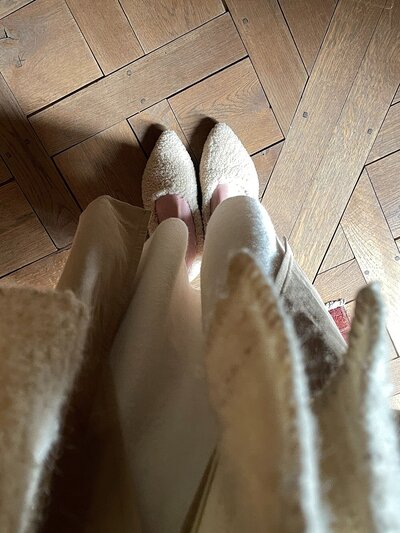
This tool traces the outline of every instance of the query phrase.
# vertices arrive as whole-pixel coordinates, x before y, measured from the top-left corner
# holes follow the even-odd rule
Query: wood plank
[[[393,343],[388,335],[387,341],[388,345],[388,357],[390,361],[399,357],[399,355]]]
[[[400,394],[400,357],[389,362],[389,372],[390,380],[393,386],[392,393],[392,395],[395,395]],[[399,405],[400,403],[400,397],[399,399]]]
[[[128,123],[124,120],[108,129],[57,155],[54,160],[83,210],[89,203],[99,196],[106,194],[118,199],[142,207],[141,180],[146,163],[146,158],[137,140]]]
[[[161,132],[165,130],[174,130],[178,135],[185,146],[189,149],[189,144],[167,100],[166,99],[135,115],[128,120],[139,141],[147,156],[149,156]]]
[[[13,285],[34,287],[40,289],[51,289],[55,288],[64,267],[69,254],[69,250],[64,250],[44,257],[0,279],[0,286],[9,286]]]
[[[301,56],[308,72],[310,74],[327,30],[336,6],[337,0],[303,0],[300,2],[297,0],[280,0],[280,4],[285,17],[298,48]]]
[[[108,74],[121,67],[133,61],[143,55],[143,51],[137,38],[118,0],[66,0],[69,7],[79,27],[90,47],[104,74]]]
[[[400,102],[400,84],[399,87],[394,97],[392,104],[394,104]]]
[[[280,157],[272,175],[263,202],[269,213],[279,235],[290,236],[304,202],[305,197],[327,147],[333,135],[334,130],[379,18],[383,8],[356,0],[340,0],[333,17],[327,34],[295,116]],[[331,235],[326,242],[329,243]]]
[[[51,159],[47,155],[17,103],[2,76],[0,74],[0,153],[4,158],[12,174],[39,218],[58,248],[66,247],[72,240],[77,224],[80,211]]]
[[[196,82],[245,56],[246,51],[229,15],[225,14],[163,47],[120,70],[70,96],[33,116],[31,121],[48,150],[53,155],[123,120]]]
[[[384,9],[376,30],[365,55],[339,119],[333,131],[331,139],[307,193],[301,210],[290,238],[293,249],[299,263],[307,275],[311,278],[316,274],[331,238],[350,197],[392,100],[400,78],[400,1],[397,0],[392,9]]]
[[[400,412],[399,414],[400,408],[400,396],[398,393],[397,395],[391,396],[389,399],[389,405],[392,410],[395,421],[399,427],[400,423]]]
[[[398,251],[388,227],[367,173],[364,171],[350,200],[342,219],[342,227],[351,246],[365,278],[369,282],[378,280],[381,284],[386,310],[386,323],[389,334],[397,351],[400,351],[400,330],[399,326],[400,312],[400,263]]]
[[[286,134],[289,128],[307,79],[307,74],[278,4],[277,0],[253,0],[245,2],[241,0],[226,0],[227,5],[247,49],[258,76],[269,100],[282,130]]]
[[[189,88],[173,97],[169,101],[176,117],[197,159],[200,159],[203,146],[209,132],[216,122],[225,122],[233,129],[250,154],[254,153],[282,139],[282,134],[266,98],[250,60],[247,58],[242,61]]]
[[[0,18],[2,18],[10,14],[24,6],[32,2],[34,0],[3,0],[0,4]]]
[[[321,266],[319,270],[320,273],[335,267],[353,259],[354,259],[354,255],[349,244],[345,235],[340,225],[339,225],[336,230],[333,238],[330,244],[327,252]]]
[[[400,104],[397,104],[390,107],[372,148],[367,159],[366,164],[368,164],[400,149]]]
[[[0,40],[0,69],[7,82],[25,113],[29,114],[41,108],[96,79],[102,74],[68,8],[63,0],[36,0],[22,9],[3,19],[0,23],[0,32],[6,30],[10,38]]]
[[[1,243],[0,252],[0,277],[50,253],[56,250],[52,242],[16,183],[11,182],[0,187],[0,239]]]
[[[254,163],[258,174],[259,182],[259,195],[260,201],[262,198],[274,167],[277,161],[283,145],[284,140],[280,142],[253,155],[252,159]]]
[[[351,321],[354,317],[356,302],[357,301],[353,300],[352,301],[345,304],[345,307],[349,317],[350,317]]]
[[[0,157],[0,184],[12,178],[12,176],[9,170],[1,156]]]
[[[394,238],[400,238],[400,152],[397,152],[368,166],[367,169],[384,214],[391,231]]]
[[[316,289],[325,303],[329,301],[343,298],[347,303],[355,299],[358,292],[365,284],[365,280],[356,260],[354,259],[317,275],[314,284]]]
[[[223,4],[220,0],[202,0],[199,2],[195,0],[121,0],[122,5],[134,29],[145,52],[147,53],[173,40],[205,23],[221,14],[225,11]]]

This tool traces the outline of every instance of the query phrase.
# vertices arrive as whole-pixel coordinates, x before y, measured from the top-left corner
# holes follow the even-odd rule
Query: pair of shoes
[[[197,182],[195,169],[191,158],[182,142],[174,131],[164,131],[159,138],[148,160],[142,180],[142,192],[144,208],[151,210],[149,226],[149,233],[153,233],[159,222],[157,217],[155,201],[165,195],[176,195],[183,199],[187,202],[193,217],[196,235],[197,249],[197,254],[201,253],[204,239],[204,235],[211,213],[211,201],[215,188],[221,184],[227,184],[234,195],[243,195],[258,198],[259,184],[257,173],[252,160],[242,144],[230,127],[225,124],[219,123],[214,126],[209,135],[204,146],[200,164],[200,182],[202,197],[202,215],[199,208]]]

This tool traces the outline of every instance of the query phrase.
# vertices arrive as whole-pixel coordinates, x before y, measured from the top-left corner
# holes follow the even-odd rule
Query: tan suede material
[[[290,247],[286,241],[284,258],[275,278],[275,286],[282,298],[285,310],[291,319],[304,356],[305,365],[310,387],[314,394],[322,389],[342,360],[342,356],[346,349],[346,344],[333,320],[327,311],[321,298],[294,259]]]

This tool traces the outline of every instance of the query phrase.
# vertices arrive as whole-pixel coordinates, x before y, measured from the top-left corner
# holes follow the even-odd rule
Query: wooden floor
[[[326,301],[343,297],[352,313],[355,294],[367,281],[380,279],[386,302],[393,375],[400,375],[400,209],[400,0],[253,0],[9,0],[1,0],[0,13],[0,284],[14,283],[53,287],[65,262],[81,210],[100,194],[109,194],[140,206],[141,174],[161,128],[175,128],[197,163],[207,134],[215,121],[225,121],[236,131],[253,158],[260,175],[260,196],[280,235],[287,234],[299,262]]]

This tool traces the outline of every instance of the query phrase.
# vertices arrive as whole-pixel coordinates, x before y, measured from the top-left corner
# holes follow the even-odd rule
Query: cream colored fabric
[[[47,531],[71,531],[107,531],[106,524],[116,521],[121,532],[133,527],[139,528],[136,512],[145,531],[177,532],[182,526],[209,459],[217,443],[217,429],[214,415],[209,405],[203,358],[203,319],[206,330],[217,298],[223,290],[230,256],[243,249],[249,250],[262,266],[263,272],[277,278],[284,303],[299,312],[291,299],[296,295],[297,278],[293,278],[294,266],[290,253],[279,245],[271,222],[258,200],[246,197],[229,198],[217,208],[210,221],[205,244],[200,293],[189,284],[184,260],[187,242],[187,229],[184,223],[173,218],[160,225],[146,244],[136,273],[148,215],[144,211],[108,198],[97,199],[83,214],[66,269],[60,281],[60,288],[70,288],[93,309],[92,333],[88,347],[88,360],[72,403],[72,418],[68,425],[77,428],[69,437],[64,460],[58,464]],[[344,347],[339,333],[319,300],[310,319],[313,329],[311,337],[303,327],[308,311],[303,312],[297,326],[310,360],[316,357],[313,340],[325,339],[321,346],[337,358]],[[107,486],[107,481],[115,487],[112,500],[94,486]],[[319,332],[318,327],[320,314],[327,321],[327,331]],[[310,285],[302,280],[302,293],[306,299]],[[108,364],[98,371],[98,360],[110,361],[112,373]],[[114,335],[122,318],[122,322],[114,341]],[[107,513],[107,521],[100,518]]]
[[[400,477],[400,456],[397,430],[388,399],[390,392],[387,370],[388,355],[383,308],[378,287],[370,286],[360,291],[357,297],[356,308],[349,339],[349,347],[342,364],[325,389],[315,399],[314,408],[319,424],[321,444],[321,474],[331,515],[331,530],[336,532],[351,531],[355,533],[380,531],[385,532],[400,532],[400,496],[398,488]]]
[[[232,259],[224,297],[219,300],[207,343],[206,359],[210,392],[220,425],[220,441],[191,530],[192,533],[288,531],[373,532],[400,532],[400,498],[397,487],[400,476],[400,449],[395,423],[388,401],[387,354],[382,306],[378,289],[374,285],[363,289],[358,296],[349,347],[338,367],[332,370],[331,378],[312,400],[307,390],[302,359],[289,316],[285,314],[270,283],[252,257],[246,254],[239,254]]]
[[[285,308],[291,308],[296,317],[295,327],[311,367],[315,361],[326,355],[330,370],[335,367],[345,347],[344,341],[320,300],[309,301],[305,309],[299,307],[293,299],[303,302],[317,297],[294,262],[289,249],[282,248],[277,241],[272,224],[264,209],[255,198],[235,197],[224,201],[215,211],[210,221],[206,235],[201,276],[201,292],[194,289],[188,282],[184,260],[187,241],[187,229],[184,223],[175,219],[165,220],[146,243],[136,278],[133,298],[114,343],[111,359],[117,402],[125,446],[128,451],[129,470],[136,490],[140,517],[145,531],[176,532],[181,528],[204,471],[217,442],[215,420],[207,402],[208,394],[204,376],[203,348],[204,340],[203,330],[208,329],[217,299],[223,294],[230,257],[245,248],[256,257],[265,274],[277,279]]]
[[[257,258],[264,275],[275,277],[283,260],[284,254],[277,240],[273,225],[266,211],[257,199],[243,196],[229,198],[221,203],[214,212],[208,225],[201,272],[201,279],[202,317],[204,330],[207,331],[212,320],[217,300],[225,292],[226,279],[230,260],[234,254],[241,250],[248,250]]]
[[[144,532],[177,532],[182,525],[216,442],[216,428],[213,414],[209,406],[202,355],[203,339],[201,321],[200,292],[189,285],[185,262],[188,227],[179,219],[169,219],[160,225],[146,244],[137,274],[135,293],[115,340],[111,356],[111,364],[122,431],[128,460],[127,464],[137,491],[138,507]]]
[[[11,287],[0,289],[0,532],[5,533],[22,533],[33,530],[35,521],[40,518],[41,501],[48,488],[46,469],[52,462],[49,455],[58,439],[62,410],[82,360],[82,352],[88,320],[88,314],[83,304],[77,300],[71,292],[42,292],[32,289]]]
[[[187,243],[187,229],[184,223],[176,219],[166,220],[160,225],[146,244],[138,270],[133,298],[114,343],[111,360],[126,448],[128,452],[131,475],[137,488],[138,506],[145,531],[175,532],[180,530],[217,441],[215,418],[209,406],[203,359],[203,334],[202,319],[213,312],[216,296],[225,281],[230,253],[248,246],[262,258],[266,271],[271,268],[270,259],[276,250],[276,239],[271,222],[258,201],[245,197],[230,199],[220,205],[213,215],[214,225],[210,225],[206,238],[201,279],[201,293],[189,284],[184,261]]]
[[[218,301],[208,339],[206,351],[209,391],[219,419],[220,429],[217,470],[209,501],[205,506],[198,530],[210,533],[251,531],[255,533],[267,531],[291,532],[308,531],[315,533],[327,531],[327,517],[322,501],[322,493],[318,471],[317,437],[302,356],[291,323],[287,318],[271,285],[251,256],[241,252],[231,260],[225,295]]]
[[[91,203],[82,214],[67,263],[58,285],[57,291],[72,290],[87,306],[91,312],[84,364],[70,400],[62,440],[63,446],[54,469],[49,505],[43,530],[52,533],[90,532],[105,533],[116,527],[119,533],[139,531],[133,485],[126,469],[126,457],[121,435],[120,421],[116,413],[115,392],[110,376],[109,363],[109,353],[116,332],[133,295],[135,277],[147,231],[149,212],[105,196]]]
[[[220,204],[210,221],[205,245],[200,293],[189,284],[184,262],[188,230],[183,222],[170,218],[159,226],[142,250],[148,219],[147,211],[104,197],[93,202],[83,214],[65,271],[58,286],[61,295],[70,288],[91,310],[90,333],[86,347],[86,360],[70,400],[62,440],[63,448],[54,473],[47,519],[42,532],[175,532],[189,526],[199,500],[204,512],[210,510],[207,494],[215,494],[224,509],[238,503],[234,524],[231,516],[211,515],[211,525],[222,524],[218,531],[233,531],[245,523],[256,529],[264,519],[281,522],[286,530],[323,530],[326,524],[325,506],[336,513],[335,500],[324,488],[337,479],[325,475],[324,461],[316,461],[315,437],[304,371],[313,394],[324,395],[340,372],[346,346],[322,303],[294,261],[288,245],[280,246],[266,212],[255,199],[244,197],[231,198]],[[222,337],[218,337],[212,360],[217,361],[220,349],[225,357],[216,367],[210,384],[220,426],[209,403],[203,354],[205,341],[202,319],[206,333],[213,324],[213,314],[218,300],[226,295],[226,281],[230,259],[245,250],[259,266],[258,280],[272,278],[275,290],[260,293],[265,299],[258,312],[248,299],[253,296],[247,273],[239,285],[248,296],[244,306],[232,309],[272,332],[270,338],[255,337],[257,330],[248,331],[237,346],[231,344],[244,321],[238,320],[231,332],[229,320],[223,323],[231,347],[227,351]],[[375,531],[396,531],[392,510],[398,501],[387,497],[394,480],[385,481],[388,453],[397,454],[397,443],[382,395],[376,394],[382,382],[375,350],[363,395],[370,407],[376,397],[379,407],[372,418],[364,417],[362,432],[368,437],[368,452],[376,455],[370,466],[368,491],[378,503],[368,509]],[[282,502],[274,492],[275,503],[290,510],[283,518],[276,512],[266,517],[262,502],[268,471],[279,481],[271,458],[251,475],[263,453],[261,439],[270,434],[260,424],[252,430],[251,417],[247,418],[245,440],[240,417],[223,434],[231,417],[250,406],[255,419],[262,422],[264,406],[256,400],[263,397],[268,418],[276,427],[274,453],[283,472]],[[273,353],[267,369],[277,377],[262,373],[262,358],[254,356],[252,367],[243,366],[246,391],[237,378],[231,382],[239,396],[229,396],[230,381],[238,370],[229,358],[229,352],[246,345],[248,338],[260,340],[255,345]],[[316,411],[322,427],[341,409],[326,396],[327,407]],[[221,435],[223,443],[212,466],[215,477],[204,479],[204,473]],[[323,430],[324,453],[331,453],[328,445],[339,435]],[[270,390],[253,386],[257,376],[269,384]],[[389,436],[391,445],[380,448],[380,434]],[[281,320],[285,314],[293,318],[293,330]],[[255,500],[252,479],[263,487]],[[275,302],[275,314],[266,310],[266,301]],[[286,416],[279,418],[271,407],[272,403]],[[238,454],[236,446],[255,446]],[[279,367],[280,355],[287,366]],[[365,326],[356,335],[369,330]]]
[[[326,382],[333,370],[337,367],[346,348],[346,344],[317,292],[294,260],[290,247],[286,241],[284,247],[278,240],[271,221],[266,211],[256,199],[241,196],[227,199],[214,212],[208,227],[202,267],[202,317],[206,331],[213,314],[216,301],[224,291],[229,262],[235,253],[241,250],[247,250],[254,256],[264,275],[273,279],[276,292],[281,296],[285,312],[291,317],[295,331],[304,355],[307,376],[313,391],[319,390]]]

